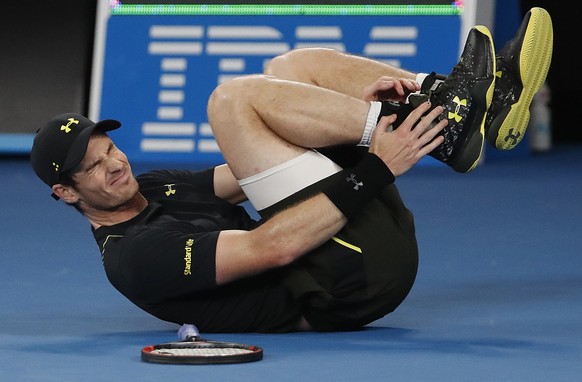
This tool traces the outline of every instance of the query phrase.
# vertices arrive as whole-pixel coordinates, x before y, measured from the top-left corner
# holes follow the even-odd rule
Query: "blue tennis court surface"
[[[355,333],[238,334],[202,335],[209,338],[255,344],[264,348],[264,360],[249,364],[196,366],[147,364],[140,360],[140,348],[146,345],[175,340],[178,327],[152,318],[129,303],[109,285],[102,268],[99,252],[85,219],[74,210],[52,200],[49,190],[35,177],[26,159],[6,158],[0,159],[0,249],[0,381],[449,381],[578,381],[582,372],[582,146],[561,146],[544,155],[490,160],[470,174],[458,174],[445,167],[422,166],[396,180],[404,199],[415,215],[421,259],[417,281],[407,300],[392,314]]]

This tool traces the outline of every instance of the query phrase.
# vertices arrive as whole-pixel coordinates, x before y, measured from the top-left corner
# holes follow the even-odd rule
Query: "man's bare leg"
[[[303,83],[278,79],[271,76],[256,75],[237,78],[222,84],[215,89],[210,98],[208,106],[208,116],[220,149],[228,164],[230,169],[249,199],[257,209],[267,208],[293,193],[341,170],[339,166],[326,157],[315,152],[311,148],[360,143],[365,127],[370,120],[370,102],[352,97],[327,89]],[[409,118],[406,128],[400,128],[386,140],[391,143],[390,156],[398,157],[410,147],[415,147],[411,156],[407,156],[404,167],[401,163],[384,162],[394,175],[398,176],[425,154],[420,152],[419,148],[428,148],[428,144],[446,124],[441,124],[430,133],[423,134],[423,129],[413,129],[419,118],[428,111],[430,104],[424,104],[419,111]],[[386,134],[389,125],[395,122],[397,116],[391,115],[378,123],[375,116],[372,123],[381,131],[380,135]],[[372,140],[369,152],[376,153],[378,149]],[[435,108],[436,113],[442,113],[442,108]],[[439,114],[432,113],[431,121]],[[443,142],[440,136],[436,143]]]
[[[311,84],[335,91],[361,99],[364,93],[364,89],[382,76],[398,78],[404,78],[415,81],[416,77],[415,73],[378,61],[325,48],[308,48],[293,50],[272,59],[265,68],[265,73],[279,78]]]
[[[269,76],[257,75],[234,79],[217,87],[210,98],[208,108],[209,120],[222,153],[234,174],[239,179],[246,178],[303,154],[307,149],[339,144],[356,144],[360,141],[370,106],[369,102],[322,88],[306,84],[278,79]]]
[[[341,170],[339,166],[323,155],[314,152],[313,148],[341,145],[353,145],[361,143],[364,132],[377,126],[380,110],[372,111],[370,102],[317,86],[294,81],[282,80],[268,75],[255,75],[238,78],[219,85],[211,95],[208,106],[208,115],[215,137],[232,173],[257,210],[267,208],[283,198]],[[402,91],[409,84],[407,79],[404,84],[394,81]],[[394,116],[385,122],[383,130],[396,120]],[[411,89],[405,89],[410,94]]]

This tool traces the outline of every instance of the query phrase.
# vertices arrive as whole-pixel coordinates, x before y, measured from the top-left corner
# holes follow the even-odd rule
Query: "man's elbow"
[[[288,265],[304,254],[304,249],[299,241],[288,237],[290,235],[282,235],[279,233],[269,231],[258,239],[257,246],[257,251],[261,254],[261,258],[265,259],[269,259],[269,267],[273,268],[282,267]]]
[[[276,255],[277,266],[282,267],[290,264],[295,261],[304,254],[304,251],[298,246],[286,241],[282,241],[272,249]]]

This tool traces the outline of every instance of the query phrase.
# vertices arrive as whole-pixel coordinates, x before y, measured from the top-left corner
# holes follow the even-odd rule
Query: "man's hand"
[[[363,94],[363,100],[368,101],[384,101],[405,102],[408,95],[421,89],[420,86],[416,81],[403,78],[398,78],[383,76],[376,80],[376,81],[365,88]]]
[[[396,115],[385,116],[381,119],[373,133],[369,151],[381,158],[395,176],[399,176],[407,171],[422,158],[443,142],[444,137],[438,134],[449,122],[445,119],[439,122],[431,128],[431,125],[444,110],[442,107],[438,106],[424,116],[430,108],[430,103],[426,102],[414,109],[397,129],[393,131],[391,125],[396,119]]]

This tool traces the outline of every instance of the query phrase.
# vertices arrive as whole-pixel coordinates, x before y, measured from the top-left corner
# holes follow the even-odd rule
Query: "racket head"
[[[262,360],[263,356],[263,348],[256,346],[237,343],[205,340],[199,338],[142,347],[141,356],[142,360],[150,363],[173,364],[227,364],[252,362]]]

